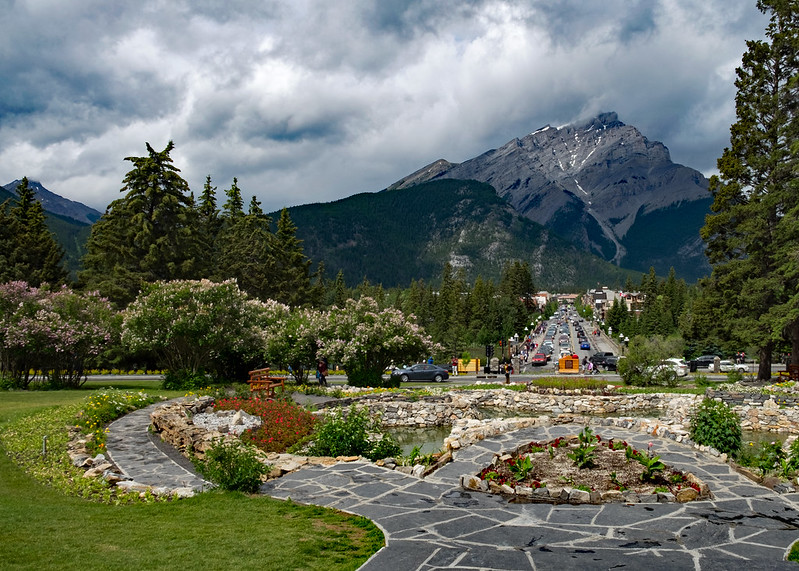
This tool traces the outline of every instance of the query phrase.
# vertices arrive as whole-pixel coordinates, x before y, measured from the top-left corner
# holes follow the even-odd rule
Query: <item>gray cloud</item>
[[[160,149],[172,138],[177,145],[172,157],[196,193],[209,173],[221,191],[237,176],[245,194],[256,194],[267,210],[295,204],[332,200],[358,192],[375,191],[438,157],[460,162],[547,124],[560,125],[611,109],[649,138],[667,144],[674,160],[710,174],[727,141],[734,114],[734,71],[748,40],[762,37],[766,21],[752,2],[730,3],[725,0],[540,0],[516,1],[358,0],[341,3],[295,0],[217,2],[96,0],[75,5],[54,0],[0,1],[0,78],[0,183],[28,175],[58,193],[102,209],[116,197],[128,164],[123,157],[143,154],[145,140]]]

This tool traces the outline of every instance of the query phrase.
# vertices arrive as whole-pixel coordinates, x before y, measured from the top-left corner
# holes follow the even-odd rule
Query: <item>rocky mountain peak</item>
[[[615,112],[606,112],[587,120],[556,128],[548,125],[460,164],[440,160],[391,185],[391,189],[403,188],[429,180],[444,178],[471,179],[489,184],[522,215],[550,228],[584,248],[618,264],[630,259],[645,259],[629,249],[635,246],[626,239],[628,234],[644,216],[671,209],[689,208],[693,205],[704,210],[696,219],[702,219],[707,207],[707,180],[698,171],[672,162],[667,148],[661,142],[647,140],[635,127],[622,123]],[[698,227],[690,231],[690,255],[696,264],[706,264],[696,234]]]

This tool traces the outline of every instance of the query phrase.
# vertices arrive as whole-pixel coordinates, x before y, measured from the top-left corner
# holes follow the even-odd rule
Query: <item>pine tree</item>
[[[271,219],[264,215],[257,200],[253,197],[248,215],[230,210],[227,204],[222,226],[215,243],[216,263],[211,275],[219,281],[235,277],[240,288],[252,296],[264,300],[274,297],[275,238],[270,228]],[[234,187],[237,188],[234,178]]]
[[[307,304],[310,299],[310,278],[309,274],[311,262],[304,254],[301,240],[296,237],[297,226],[292,222],[288,210],[284,207],[277,222],[277,230],[275,234],[275,244],[272,287],[273,285],[272,298],[292,306]]]
[[[333,295],[332,305],[343,308],[348,297],[347,290],[342,270],[339,270],[333,286],[334,296]]]
[[[760,366],[758,379],[770,378],[771,354],[780,338],[790,338],[794,355],[799,354],[799,271],[796,264],[799,247],[799,183],[797,176],[797,140],[799,136],[799,25],[799,4],[794,0],[759,0],[756,6],[770,17],[765,41],[748,41],[742,65],[737,71],[736,121],[731,128],[730,147],[726,148],[718,162],[719,175],[711,177],[709,189],[715,199],[702,231],[713,272],[706,286],[714,290],[728,320],[729,339],[736,343],[758,346]]]
[[[66,283],[67,273],[63,266],[64,250],[57,242],[47,226],[43,207],[35,197],[35,191],[29,184],[27,177],[24,177],[16,189],[18,197],[16,206],[10,208],[6,216],[7,203],[1,206],[2,214],[0,222],[4,229],[0,233],[5,263],[0,266],[0,281],[20,280],[36,287],[46,282],[52,285]]]
[[[194,206],[190,198],[188,183],[181,177],[170,156],[174,145],[171,140],[163,151],[157,152],[146,142],[148,156],[124,158],[133,163],[134,168],[126,174],[121,191],[125,196],[112,202],[102,217],[92,228],[84,261],[85,271],[78,276],[82,285],[97,290],[116,303],[124,305],[134,299],[143,285],[149,281],[197,278],[199,253]]]
[[[244,215],[243,206],[243,200],[240,189],[237,184],[237,178],[234,176],[232,186],[224,192],[228,198],[223,207],[224,209],[224,215],[232,219],[238,218]]]

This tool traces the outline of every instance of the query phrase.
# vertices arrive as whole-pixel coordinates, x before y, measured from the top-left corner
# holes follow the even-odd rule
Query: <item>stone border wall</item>
[[[442,395],[408,399],[397,393],[386,393],[345,399],[322,406],[366,406],[372,414],[381,414],[383,426],[431,427],[451,425],[460,420],[474,419],[483,420],[491,416],[485,411],[494,410],[520,415],[540,416],[579,415],[590,416],[639,417],[648,412],[675,425],[688,425],[690,412],[705,396],[728,403],[738,415],[745,430],[799,434],[799,406],[793,406],[780,397],[756,394],[730,393],[708,390],[705,395],[691,395],[667,393],[606,395],[598,391],[566,391],[550,390],[546,392],[516,391],[505,389],[454,391]]]

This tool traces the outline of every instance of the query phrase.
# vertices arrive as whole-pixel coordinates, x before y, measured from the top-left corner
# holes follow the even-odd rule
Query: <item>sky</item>
[[[358,193],[377,191],[439,158],[459,163],[548,125],[561,126],[609,111],[617,111],[620,120],[669,148],[672,160],[710,175],[729,140],[729,129],[734,120],[735,74],[748,40],[763,39],[767,18],[756,9],[755,0],[338,0],[252,0],[0,0],[0,185],[26,176],[56,193],[101,210],[121,195],[122,179],[132,166],[124,157],[146,155],[145,141],[160,151],[173,140],[172,160],[197,196],[209,174],[220,198],[236,176],[246,202],[254,194],[267,212],[294,205],[332,201]]]

